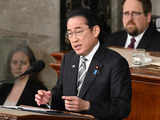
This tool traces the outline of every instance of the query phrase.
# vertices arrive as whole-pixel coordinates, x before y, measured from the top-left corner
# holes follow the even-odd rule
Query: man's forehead
[[[67,30],[72,30],[81,29],[89,26],[85,23],[83,23],[77,24],[79,23],[75,24],[67,25]]]
[[[143,10],[143,7],[141,2],[137,0],[126,0],[126,1],[123,6],[123,10]]]
[[[67,30],[76,30],[81,29],[87,26],[86,24],[81,24],[83,25],[70,26],[67,27]]]
[[[67,27],[68,25],[81,24],[86,24],[87,22],[86,18],[82,16],[76,16],[69,18],[67,22]]]

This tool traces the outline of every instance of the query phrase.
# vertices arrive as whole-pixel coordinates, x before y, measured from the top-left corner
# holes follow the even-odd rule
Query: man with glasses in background
[[[101,31],[96,15],[89,10],[85,9],[82,9],[73,11],[68,15],[67,22],[67,35],[73,49],[74,50],[64,55],[59,78],[55,87],[50,91],[39,90],[35,96],[35,100],[37,103],[39,105],[48,103],[52,97],[51,107],[55,109],[65,110],[87,114],[90,114],[94,116],[99,120],[121,120],[126,117],[127,117],[130,111],[131,97],[131,85],[130,72],[128,64],[126,60],[122,56],[115,52],[105,47],[101,46],[98,38]]]
[[[157,31],[154,26],[151,20],[152,15],[151,14],[152,8],[152,4],[150,0],[122,0],[122,9],[123,7],[122,14],[122,18],[124,29],[125,30],[114,33],[110,36],[108,38],[106,41],[105,46],[119,46],[127,48],[134,48],[132,49],[140,48],[145,49],[148,51],[160,51],[160,46],[159,48],[160,40],[160,32]]]

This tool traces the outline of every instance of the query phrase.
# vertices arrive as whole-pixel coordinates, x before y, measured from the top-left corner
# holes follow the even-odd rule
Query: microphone
[[[0,85],[7,83],[14,83],[15,80],[25,75],[33,73],[37,73],[41,71],[43,68],[44,70],[45,64],[42,60],[39,60],[34,63],[33,64],[31,67],[22,74],[17,77],[16,76],[14,80],[2,80],[0,81]]]
[[[33,73],[37,73],[41,71],[45,66],[45,63],[41,60],[39,60],[34,63],[33,64],[31,67],[22,74],[17,77],[16,79],[17,79],[25,75]]]

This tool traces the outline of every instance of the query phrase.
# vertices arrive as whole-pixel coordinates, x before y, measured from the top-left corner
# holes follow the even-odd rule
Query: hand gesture
[[[38,92],[35,96],[35,100],[39,106],[42,104],[48,104],[51,98],[51,91],[39,90],[38,91]]]
[[[65,109],[71,111],[79,112],[80,111],[88,110],[90,106],[90,105],[89,101],[84,100],[76,96],[62,96],[62,100],[63,98],[65,102]]]

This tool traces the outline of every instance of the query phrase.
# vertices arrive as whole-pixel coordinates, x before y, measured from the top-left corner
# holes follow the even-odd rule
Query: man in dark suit
[[[150,0],[123,0],[122,4],[123,10],[123,15],[122,19],[124,28],[126,30],[114,33],[110,36],[108,38],[105,42],[105,46],[119,46],[127,48],[130,46],[131,42],[131,38],[134,38],[134,46],[132,45],[133,48],[140,48],[145,49],[148,51],[160,51],[160,46],[159,48],[160,40],[160,32],[157,31],[151,21],[151,17],[152,5]]]
[[[121,120],[126,117],[127,117],[130,111],[131,99],[131,85],[130,72],[128,64],[126,60],[122,56],[115,52],[106,48],[101,46],[98,39],[100,32],[100,28],[94,13],[86,9],[79,9],[81,10],[76,10],[70,13],[67,20],[67,32],[68,38],[74,51],[72,51],[64,55],[63,61],[61,67],[60,76],[55,87],[52,90],[52,92],[48,91],[40,90],[38,92],[35,96],[35,100],[38,105],[47,104],[52,96],[52,102],[51,106],[55,109],[65,110],[93,115],[100,120]],[[85,63],[85,69],[82,70],[83,74],[79,75],[82,68],[82,63]],[[85,60],[81,60],[84,58],[85,56]]]

